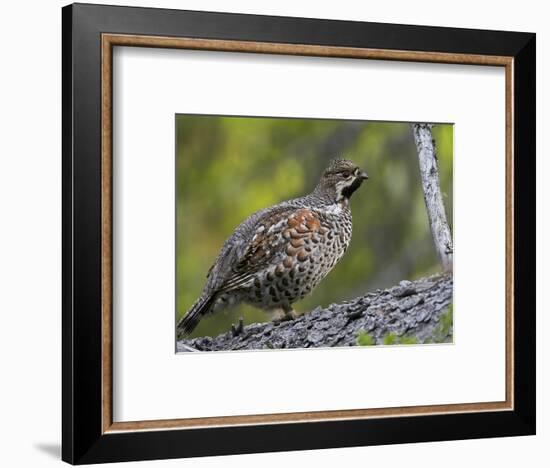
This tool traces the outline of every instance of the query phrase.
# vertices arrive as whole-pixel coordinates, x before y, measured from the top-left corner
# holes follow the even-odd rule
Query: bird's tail
[[[217,295],[202,295],[193,305],[189,311],[183,316],[177,324],[177,328],[178,334],[184,335],[184,336],[189,334],[195,329],[202,317],[209,313],[213,305]]]

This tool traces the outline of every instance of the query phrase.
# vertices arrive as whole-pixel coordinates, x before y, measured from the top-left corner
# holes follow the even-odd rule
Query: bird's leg
[[[293,320],[297,318],[297,314],[296,313],[291,305],[284,305],[283,307],[284,315],[284,319],[287,320]]]
[[[282,323],[280,322],[293,320],[298,317],[296,313],[291,306],[286,304],[281,307],[272,310],[273,316],[273,321],[277,323]]]

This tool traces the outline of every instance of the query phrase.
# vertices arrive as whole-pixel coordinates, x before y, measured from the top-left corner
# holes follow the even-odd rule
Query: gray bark
[[[435,148],[431,130],[432,125],[426,124],[414,123],[412,127],[418,154],[420,170],[425,202],[431,230],[436,250],[444,272],[448,272],[452,270],[453,262],[453,244],[450,229],[448,225],[441,193],[439,179],[439,173]]]
[[[349,301],[331,305],[326,308],[318,308],[291,321],[254,324],[213,337],[203,337],[177,341],[177,352],[184,352],[192,350],[205,351],[328,347],[353,346],[360,344],[388,344],[445,342],[452,341],[452,299],[453,281],[450,273],[413,281],[403,281],[389,289],[375,291]]]

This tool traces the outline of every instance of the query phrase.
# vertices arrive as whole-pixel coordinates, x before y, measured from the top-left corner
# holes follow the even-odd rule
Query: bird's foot
[[[272,312],[274,312],[274,316],[273,321],[275,324],[279,324],[283,322],[295,320],[298,316],[297,313],[291,308],[286,309],[280,308],[282,309],[277,309]]]
[[[233,337],[239,336],[242,332],[244,328],[244,322],[242,317],[240,317],[237,325],[233,324],[231,326],[231,332]]]

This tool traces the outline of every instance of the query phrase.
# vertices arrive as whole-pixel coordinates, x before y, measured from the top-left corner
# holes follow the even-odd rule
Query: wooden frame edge
[[[175,419],[114,422],[105,433],[114,433],[141,430],[159,430],[208,428],[230,426],[243,426],[260,424],[301,423],[307,422],[334,421],[381,418],[467,413],[475,412],[481,409],[487,412],[512,410],[506,401],[498,402],[440,405],[380,408],[349,410],[339,410],[289,413],[248,415],[236,416]]]
[[[106,37],[102,36],[101,42],[102,52],[101,68],[102,72],[101,85],[101,95],[102,103],[101,144],[102,148],[101,161],[101,224],[102,228],[101,239],[101,261],[102,265],[101,286],[101,297],[102,317],[101,324],[102,346],[102,415],[101,432],[105,433],[113,424],[112,398],[113,364],[112,355],[113,345],[112,334],[113,330],[112,295],[112,223],[113,219],[112,214],[112,45]]]
[[[514,191],[513,171],[514,165],[513,142],[514,111],[513,106],[513,77],[514,57],[504,56],[428,52],[261,42],[115,34],[102,33],[101,38],[101,89],[102,107],[101,189],[102,193],[101,208],[102,239],[101,246],[102,272],[102,415],[101,434],[108,434],[132,431],[209,428],[218,427],[347,420],[477,412],[510,411],[514,410],[514,300],[514,262],[513,258],[514,242]],[[492,402],[404,407],[306,412],[159,420],[113,422],[112,299],[112,103],[112,50],[114,46],[125,46],[289,55],[417,62],[491,66],[501,66],[505,68],[505,99],[506,205],[505,209],[506,223],[505,245],[506,253],[505,343],[506,355],[506,397],[504,401]]]
[[[505,66],[505,165],[505,291],[505,307],[506,315],[505,319],[506,379],[506,399],[512,409],[514,408],[514,364],[514,318],[515,314],[514,305],[514,283],[515,279],[514,266],[514,151],[514,62],[513,57]]]
[[[101,38],[112,46],[125,46],[159,48],[167,48],[232,52],[306,56],[373,59],[401,61],[423,62],[496,66],[507,66],[512,58],[507,56],[429,52],[332,46],[248,41],[208,39],[141,35],[110,34],[104,33]]]

